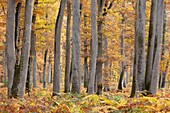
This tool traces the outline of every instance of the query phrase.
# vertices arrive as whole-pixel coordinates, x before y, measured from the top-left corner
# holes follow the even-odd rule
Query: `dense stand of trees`
[[[109,91],[110,89],[108,81],[109,73],[107,70],[103,70],[103,66],[106,69],[113,64],[109,62],[108,48],[109,44],[107,35],[105,35],[103,31],[106,24],[106,19],[113,7],[114,0],[91,0],[90,13],[90,17],[86,12],[82,14],[82,10],[86,7],[78,0],[61,0],[60,3],[56,19],[54,34],[54,47],[53,51],[54,55],[54,68],[52,64],[52,50],[46,48],[44,54],[43,87],[46,88],[46,76],[47,60],[48,62],[48,83],[50,84],[53,78],[53,96],[58,96],[61,90],[60,86],[62,77],[61,61],[61,40],[63,27],[61,26],[65,21],[66,27],[65,55],[64,92],[66,93],[71,92],[80,94],[81,88],[82,81],[81,76],[83,76],[84,86],[87,90],[88,94],[92,94],[96,93],[101,96],[104,87],[104,91]],[[132,5],[136,4],[135,10],[136,12],[136,17],[134,27],[134,46],[133,69],[133,75],[131,97],[133,97],[138,93],[143,93],[156,95],[157,87],[161,88],[165,87],[166,74],[168,73],[169,61],[167,61],[165,70],[160,72],[160,61],[164,60],[165,51],[166,9],[164,0],[152,0],[151,4],[148,37],[148,48],[145,47],[146,39],[146,0],[139,0],[136,2],[131,2]],[[36,73],[37,69],[36,40],[36,33],[32,26],[35,26],[37,17],[36,13],[36,9],[39,3],[39,0],[25,0],[25,6],[23,37],[20,37],[21,17],[21,9],[24,2],[20,1],[16,3],[16,0],[8,0],[7,16],[6,21],[6,48],[8,80],[8,97],[19,97],[24,100],[25,89],[30,92],[31,86],[36,87],[37,76]],[[120,31],[120,56],[125,57],[120,63],[120,75],[118,85],[118,90],[123,90],[123,86],[125,87],[129,77],[126,64],[125,43],[125,27],[127,18],[124,11],[121,11],[121,16],[122,18],[120,22],[122,26]],[[87,36],[88,31],[84,31],[85,37],[82,43],[81,40],[81,19],[82,17],[84,22],[83,26],[87,28],[90,24],[91,34],[90,42]],[[84,70],[82,75],[81,68],[81,43],[84,45]],[[125,10],[127,4],[125,0],[122,2],[122,6]],[[67,8],[67,19],[64,21],[64,13]],[[88,23],[88,17],[92,23]],[[48,14],[46,14],[46,19],[48,19]],[[44,26],[48,26],[47,22]],[[90,51],[90,55],[88,55],[88,51]],[[145,53],[147,50],[147,56]],[[102,61],[104,57],[105,61]],[[49,61],[48,58],[48,53],[49,55]]]

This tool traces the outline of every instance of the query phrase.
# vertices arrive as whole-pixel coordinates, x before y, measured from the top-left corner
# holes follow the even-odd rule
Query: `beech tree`
[[[11,90],[13,83],[14,72],[15,60],[15,0],[9,0],[7,1],[8,3],[7,15],[6,22],[7,22],[6,29],[6,39],[7,55],[7,64],[8,80],[8,96],[9,98],[11,94]]]
[[[91,53],[90,68],[89,82],[88,85],[88,94],[94,94],[94,86],[95,78],[96,66],[97,50],[98,46],[97,42],[98,44],[97,31],[97,26],[96,13],[96,9],[97,1],[95,0],[91,0],[91,21],[92,29],[91,27],[92,31],[92,44]]]
[[[72,44],[73,42],[72,47],[72,92],[76,93],[80,93],[80,0],[73,0],[72,3],[73,20],[72,33],[72,39],[73,41]]]
[[[66,2],[66,0],[61,0],[60,5],[59,11],[57,16],[55,28],[55,34],[54,49],[54,71],[53,86],[53,96],[57,95],[57,93],[60,93],[60,78],[61,80],[60,76],[61,78],[60,62],[60,43],[62,23],[63,19],[65,6]]]
[[[31,35],[32,21],[33,5],[33,0],[26,0],[25,5],[25,12],[24,27],[23,40],[21,53],[20,64],[20,75],[19,90],[19,97],[22,99],[24,99],[25,88],[27,76],[28,64],[30,52],[30,43]]]

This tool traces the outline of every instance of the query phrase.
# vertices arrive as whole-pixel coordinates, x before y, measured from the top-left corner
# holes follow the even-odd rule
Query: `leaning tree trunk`
[[[156,25],[157,15],[157,0],[152,0],[151,10],[150,19],[149,35],[148,38],[148,48],[147,57],[146,68],[145,83],[145,87],[147,91],[149,90],[151,79],[152,72],[153,62],[154,45],[155,41]]]
[[[70,0],[67,0],[67,22],[66,37],[66,58],[65,73],[65,93],[70,92],[70,30],[71,26],[70,28],[71,18],[71,7]]]
[[[8,99],[11,95],[11,90],[13,83],[14,72],[15,60],[15,38],[14,40],[15,36],[15,0],[9,0],[7,1],[8,3],[7,16],[6,21],[7,25],[6,23],[6,45],[7,49],[6,47],[7,51],[7,63],[8,79]]]
[[[152,76],[150,85],[149,92],[150,93],[155,95],[157,90],[158,82],[159,69],[160,59],[161,45],[163,30],[163,22],[164,6],[164,0],[158,0],[158,5],[157,3],[158,10],[157,8],[158,12],[156,13],[160,16],[157,16],[156,32],[155,39],[155,45],[156,45],[154,49],[155,53],[154,52],[154,56],[153,60],[154,59],[153,63]]]
[[[51,84],[52,78],[52,57],[51,50],[49,54],[48,67],[48,84]]]
[[[88,94],[94,94],[94,87],[95,77],[96,67],[97,51],[98,46],[97,42],[98,44],[97,31],[97,26],[96,28],[97,24],[96,13],[96,9],[97,1],[95,0],[91,0],[91,17],[92,33],[92,46],[91,51],[92,49],[90,64],[90,73],[89,77],[88,90]]]
[[[56,21],[55,30],[55,34],[54,49],[54,77],[53,82],[54,80],[53,85],[53,96],[55,96],[58,94],[56,93],[60,93],[60,79],[61,75],[60,62],[60,44],[61,32],[62,24],[64,13],[65,6],[66,2],[66,0],[61,0],[60,5],[59,11]]]
[[[20,77],[19,90],[18,94],[19,92],[19,97],[22,99],[24,99],[25,87],[27,76],[28,64],[30,52],[30,45],[31,33],[32,21],[33,5],[33,0],[26,0],[25,5],[25,10],[24,29],[23,37],[22,46],[21,54],[20,63]]]

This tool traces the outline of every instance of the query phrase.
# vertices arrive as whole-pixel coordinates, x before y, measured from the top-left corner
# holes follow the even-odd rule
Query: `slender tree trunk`
[[[166,40],[165,42],[166,36],[165,37],[166,31],[166,21],[167,23],[166,18],[166,9],[164,6],[164,17],[163,32],[162,45],[161,60],[161,61],[165,61],[164,54],[165,56],[165,46]],[[165,70],[162,71],[164,72],[160,72],[160,76],[159,74],[160,77],[159,82],[159,88],[164,88],[165,86],[166,75],[168,70],[169,64],[169,59],[165,65]]]
[[[103,39],[103,44],[104,52],[103,50],[104,54],[104,57],[106,61],[104,63],[104,70],[105,68],[104,73],[104,79],[105,77],[104,84],[104,91],[106,92],[110,90],[109,83],[108,84],[109,80],[108,81],[109,77],[108,79],[109,74],[108,67],[109,69],[108,55],[108,41],[106,37]]]
[[[103,21],[99,18],[102,16],[102,12],[104,4],[104,0],[98,0],[98,18],[100,19],[98,23],[98,29],[97,27],[98,37],[98,53],[97,57],[98,61],[97,59],[96,70],[96,75],[97,89],[97,94],[100,95],[102,94],[102,64],[103,64],[101,60],[100,60],[102,57],[102,44],[103,46],[102,42],[103,44],[102,31],[103,22],[102,24]]]
[[[67,22],[66,37],[66,58],[65,73],[65,93],[70,92],[70,32],[71,26],[70,28],[71,18],[71,5],[69,0],[67,0]]]
[[[158,13],[159,17],[158,15],[157,18],[156,31],[155,42],[156,44],[154,45],[156,45],[154,57],[153,59],[154,59],[153,63],[152,76],[150,85],[149,92],[150,93],[155,95],[157,90],[159,73],[160,56],[161,48],[161,44],[163,33],[163,23],[164,7],[164,0],[158,0]]]
[[[51,84],[52,75],[51,77],[52,73],[52,59],[51,50],[49,54],[49,58],[48,63],[49,61],[48,66],[48,84]]]
[[[46,88],[46,65],[47,59],[48,49],[45,50],[44,59],[44,63],[43,76],[43,88]]]
[[[6,39],[7,59],[7,63],[8,79],[8,99],[11,95],[11,90],[13,83],[14,72],[15,60],[15,0],[9,0],[7,1],[8,3],[7,16],[6,21],[7,25],[6,23],[6,35],[7,35]]]
[[[23,40],[21,53],[20,66],[20,76],[19,91],[19,97],[22,99],[24,99],[25,87],[27,76],[28,64],[30,52],[30,43],[31,35],[31,31],[32,25],[31,27],[32,22],[32,18],[33,6],[33,0],[26,0],[25,5],[25,14],[24,27]]]
[[[149,90],[151,79],[152,72],[153,62],[154,45],[155,41],[156,25],[157,15],[157,0],[152,0],[151,10],[150,19],[150,23],[149,34],[148,38],[149,36],[148,43],[148,48],[147,57],[146,68],[145,83],[145,87],[147,91]]]
[[[122,61],[121,64],[121,71],[119,81],[118,88],[119,90],[123,90],[123,82],[125,70],[125,61]],[[122,27],[121,36],[120,34],[121,44],[120,43],[121,46],[121,56],[124,57],[124,27]],[[124,26],[125,22],[125,16],[126,15],[122,14],[122,26]],[[125,7],[124,5],[123,7]]]
[[[3,63],[4,75],[4,80],[3,83],[4,81],[4,86],[7,86],[7,61],[6,54],[6,50],[4,51],[3,60],[4,60]]]
[[[96,66],[97,52],[98,46],[97,41],[98,43],[97,32],[97,24],[96,13],[96,9],[97,1],[95,0],[91,0],[91,17],[92,33],[92,49],[91,47],[92,51],[90,65],[90,72],[89,79],[88,90],[88,94],[94,94],[94,86],[95,78]]]
[[[73,55],[72,60],[72,92],[76,93],[80,93],[80,0],[73,0],[72,4],[73,18],[73,25],[72,36],[73,40],[72,38],[73,41],[72,50],[73,48],[72,55],[73,53],[72,57]]]
[[[87,39],[88,38],[84,37],[84,87],[86,87],[87,89],[88,85],[88,79],[89,81],[88,72],[88,56],[87,53],[88,55],[87,51],[88,53],[87,46],[88,48]],[[84,17],[84,27],[88,26],[86,25],[87,23],[87,18],[86,20],[87,16],[85,14]],[[85,34],[87,33],[86,31]]]
[[[53,96],[56,96],[58,92],[59,94],[60,92],[60,80],[61,76],[60,61],[60,49],[61,51],[60,44],[61,32],[62,24],[64,13],[65,6],[66,2],[66,0],[62,0],[60,3],[60,6],[58,15],[56,21],[55,30],[55,34],[54,49],[54,77],[53,82],[54,80],[53,85]]]
[[[31,52],[30,50],[31,54],[30,52],[31,58],[31,64],[32,66],[31,71],[32,75],[31,75],[33,78],[33,86],[35,89],[36,85],[36,69],[37,71],[36,63],[37,65],[36,60],[36,52],[35,47],[36,43],[35,45],[36,41],[36,36],[35,31],[36,30],[32,29],[31,34]],[[35,25],[36,19],[36,13],[34,13],[32,17],[32,24]],[[36,8],[38,4],[38,0],[35,0],[34,5]]]
[[[138,40],[137,36],[138,34],[137,33],[138,23],[137,25],[138,21],[139,20],[135,20],[135,33],[133,34],[135,34],[134,38],[135,36],[134,43],[134,55],[133,68],[133,72],[132,76],[133,74],[132,84],[131,93],[130,97],[134,97],[137,89],[137,72],[138,58],[138,51],[137,53],[138,48],[137,44]],[[136,5],[136,15],[138,15],[138,6],[139,2],[137,2]]]

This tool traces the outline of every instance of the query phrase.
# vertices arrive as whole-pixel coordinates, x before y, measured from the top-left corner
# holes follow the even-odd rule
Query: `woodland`
[[[170,0],[0,0],[0,113],[47,113],[137,113],[163,113],[170,112],[170,21]]]

